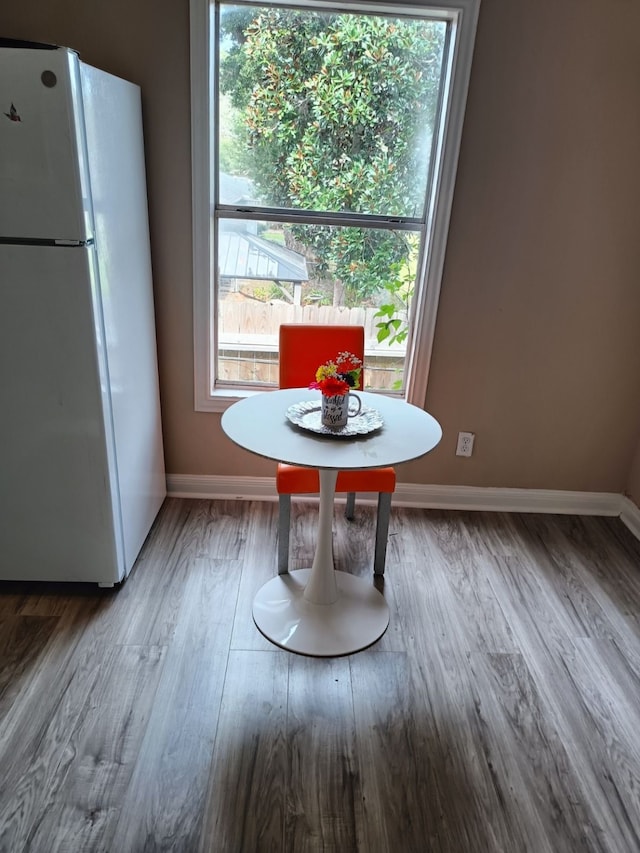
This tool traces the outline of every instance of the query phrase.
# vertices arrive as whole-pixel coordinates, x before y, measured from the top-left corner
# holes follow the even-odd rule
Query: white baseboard
[[[448,509],[517,512],[534,512],[564,514],[601,515],[617,516],[620,512],[620,495],[613,493],[596,493],[550,490],[456,486],[399,484],[394,494],[393,503],[398,506]]]
[[[190,475],[168,474],[166,478],[168,495],[172,497],[212,499],[259,500],[277,500],[277,496],[274,477],[228,477],[213,475]]]
[[[392,499],[395,506],[431,509],[467,510],[589,515],[620,517],[629,530],[640,540],[640,509],[628,498],[618,493],[606,493],[571,491],[412,484],[399,483]],[[213,475],[188,475],[168,474],[167,479],[167,494],[172,497],[211,499],[254,500],[277,500],[274,477],[228,477]],[[374,494],[366,493],[358,496],[360,503],[373,504],[377,499]],[[301,496],[300,500],[317,501],[317,496]]]
[[[393,505],[420,508],[568,514],[614,516],[621,516],[631,531],[636,527],[640,539],[640,510],[627,498],[617,493],[606,493],[571,491],[475,487],[467,486],[426,485],[399,483],[393,496]],[[191,498],[249,500],[277,500],[274,477],[228,477],[212,475],[181,475],[171,474],[166,477],[169,496]],[[376,499],[375,495],[365,494],[359,497],[360,502],[373,503]],[[304,500],[314,499],[305,495]]]
[[[640,540],[640,508],[626,496],[621,496],[621,505],[620,518],[633,535]]]

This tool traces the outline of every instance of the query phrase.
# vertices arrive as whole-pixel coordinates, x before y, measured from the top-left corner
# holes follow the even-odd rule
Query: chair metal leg
[[[291,495],[287,494],[279,494],[279,501],[278,547],[278,574],[284,574],[288,573],[289,559],[289,547],[291,512]]]
[[[376,532],[374,559],[374,575],[383,575],[385,570],[385,566],[389,524],[392,493],[386,493],[380,492],[378,502]]]
[[[348,492],[347,495],[346,506],[345,511],[345,515],[348,520],[353,520],[355,515],[355,504],[356,492]]]

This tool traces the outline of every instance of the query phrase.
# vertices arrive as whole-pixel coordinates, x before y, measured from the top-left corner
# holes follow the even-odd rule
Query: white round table
[[[351,438],[321,435],[290,423],[285,412],[294,404],[315,399],[320,407],[320,392],[305,388],[262,392],[233,404],[222,416],[222,429],[233,442],[255,454],[289,464],[317,468],[320,476],[320,505],[316,550],[312,567],[273,577],[259,590],[254,600],[253,617],[258,629],[272,642],[285,649],[307,655],[325,657],[343,655],[358,651],[370,645],[382,636],[389,623],[389,607],[370,579],[334,571],[332,540],[333,505],[338,471],[390,466],[421,457],[435,447],[441,439],[442,431],[437,421],[423,410],[396,398],[359,391],[363,406],[379,411],[383,421],[382,427],[368,434]]]

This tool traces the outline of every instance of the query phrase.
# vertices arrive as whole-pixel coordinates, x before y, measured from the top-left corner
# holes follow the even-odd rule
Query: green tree
[[[265,204],[300,209],[395,215],[420,215],[424,201],[427,165],[436,109],[444,33],[443,23],[360,14],[328,13],[280,8],[227,7],[222,16],[223,43],[226,48],[220,68],[220,86],[242,117],[243,129],[238,138],[245,174],[254,181]],[[362,299],[378,291],[410,254],[410,242],[403,233],[378,229],[295,226],[293,237],[314,250],[317,274],[339,279],[351,294]]]

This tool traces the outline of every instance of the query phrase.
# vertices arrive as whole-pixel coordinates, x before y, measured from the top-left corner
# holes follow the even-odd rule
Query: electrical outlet
[[[475,434],[468,432],[459,432],[456,450],[456,456],[470,457],[472,456]]]

